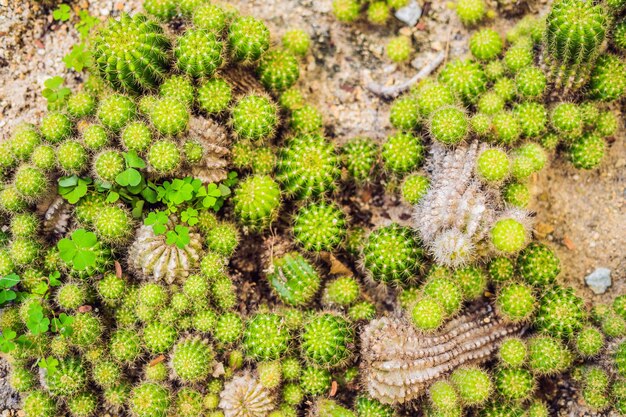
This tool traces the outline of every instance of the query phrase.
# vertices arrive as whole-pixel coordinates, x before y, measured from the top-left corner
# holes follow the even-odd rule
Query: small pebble
[[[585,282],[590,289],[597,295],[606,293],[607,288],[611,286],[611,270],[607,268],[603,267],[598,267],[591,273],[585,277]]]
[[[419,20],[422,14],[422,9],[416,0],[412,0],[408,5],[404,7],[397,10],[395,14],[396,18],[403,22],[408,26],[415,26]]]

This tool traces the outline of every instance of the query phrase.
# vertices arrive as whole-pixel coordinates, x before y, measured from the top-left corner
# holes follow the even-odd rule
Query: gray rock
[[[412,0],[408,5],[399,9],[395,13],[395,17],[406,24],[406,25],[411,27],[416,25],[420,18],[422,14],[422,9],[416,0]]]
[[[585,282],[590,289],[596,294],[604,294],[611,285],[611,270],[607,268],[603,267],[598,267],[591,273],[585,277]]]

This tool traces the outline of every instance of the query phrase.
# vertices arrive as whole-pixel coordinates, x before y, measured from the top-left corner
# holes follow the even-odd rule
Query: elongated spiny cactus
[[[422,396],[432,383],[444,377],[459,367],[487,362],[496,351],[498,345],[505,337],[513,334],[520,329],[519,325],[509,324],[497,317],[489,306],[472,309],[448,323],[435,335],[422,335],[412,325],[401,319],[387,318],[376,319],[366,326],[361,336],[361,369],[364,387],[370,396],[386,404],[402,404]]]

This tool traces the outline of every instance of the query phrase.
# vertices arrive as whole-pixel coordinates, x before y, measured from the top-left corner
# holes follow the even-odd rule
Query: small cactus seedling
[[[310,204],[299,209],[295,217],[293,229],[295,240],[302,245],[305,250],[318,252],[323,250],[326,251],[331,251],[337,247],[344,239],[346,234],[346,221],[344,213],[339,207],[331,203],[322,202]]]
[[[409,204],[414,205],[419,203],[422,198],[427,192],[429,188],[430,182],[426,176],[419,174],[415,173],[407,176],[404,180],[401,187],[401,193],[403,200]]]
[[[469,128],[467,116],[461,108],[453,107],[443,107],[433,113],[429,122],[429,132],[432,138],[446,145],[454,145],[464,140],[468,133]]]
[[[330,372],[328,370],[314,366],[307,366],[303,371],[300,380],[300,385],[304,392],[309,395],[322,395],[330,389],[332,380]]]
[[[571,362],[571,354],[563,343],[558,339],[547,336],[537,336],[529,340],[528,344],[529,354],[529,362],[530,368],[535,374],[542,375],[549,375],[561,372],[569,367]]]
[[[515,401],[522,401],[529,398],[532,394],[536,385],[535,379],[530,371],[522,368],[499,368],[494,375],[494,382],[497,392],[505,398],[505,399]]]
[[[247,321],[243,340],[243,347],[248,357],[255,360],[272,360],[279,359],[286,351],[290,342],[290,335],[282,319],[278,314],[272,313],[257,313]]]
[[[322,115],[318,109],[310,105],[306,104],[298,108],[293,110],[290,119],[290,125],[295,132],[299,134],[321,134],[323,130],[323,120]]]
[[[535,326],[542,332],[555,337],[568,338],[578,331],[582,328],[586,317],[586,313],[583,300],[575,295],[571,288],[555,287],[544,292],[540,300],[537,315],[534,321]]]
[[[333,13],[338,20],[342,22],[348,23],[352,22],[358,18],[360,10],[360,3],[356,0],[333,0],[332,6],[333,8]]]
[[[198,102],[200,109],[201,109],[209,114],[217,114],[225,111],[228,107],[232,99],[232,88],[224,79],[215,77],[206,81],[199,87],[197,92],[198,98]]]
[[[239,16],[231,24],[228,30],[227,40],[230,47],[230,52],[233,58],[238,61],[249,62],[258,60],[265,51],[269,48],[270,40],[270,34],[265,24],[259,20],[249,16]]]
[[[528,348],[522,339],[513,337],[503,341],[499,349],[498,354],[499,360],[502,366],[506,367],[519,368],[526,362],[528,354]]]
[[[442,325],[446,315],[445,310],[439,301],[431,297],[424,297],[417,301],[413,306],[410,313],[411,321],[415,327],[421,331],[430,332],[437,330]]]
[[[296,82],[299,77],[299,63],[296,57],[291,53],[285,50],[278,49],[270,51],[263,56],[260,62],[257,70],[262,84],[269,90],[276,91],[283,91],[289,88]]]
[[[390,121],[393,127],[402,130],[409,131],[417,128],[420,121],[420,117],[415,98],[411,96],[404,96],[394,101],[390,110]]]
[[[444,106],[454,105],[456,101],[452,88],[446,84],[437,82],[425,82],[424,84],[419,86],[416,95],[416,102],[418,110],[423,117],[428,117],[435,111]]]
[[[481,21],[484,17],[487,11],[487,7],[484,0],[457,0],[455,10],[456,8],[456,13],[462,23],[467,26],[471,26],[475,25]]]
[[[398,36],[393,38],[387,43],[386,50],[387,55],[391,61],[398,63],[405,62],[409,60],[411,53],[413,49],[412,43],[410,38],[406,36]]]
[[[523,224],[512,218],[506,218],[496,222],[490,232],[491,242],[495,249],[504,253],[515,253],[521,250],[526,242],[527,238],[527,232]]]
[[[599,354],[605,345],[605,338],[601,331],[594,327],[590,326],[586,326],[579,331],[575,338],[575,346],[577,353],[586,358],[593,357]]]
[[[503,187],[502,191],[502,195],[505,202],[513,207],[524,208],[528,206],[531,197],[529,188],[526,184],[517,182],[511,182]]]
[[[390,17],[390,10],[388,6],[385,1],[373,1],[369,3],[366,14],[369,22],[375,25],[382,25],[386,24]]]
[[[483,180],[490,182],[496,182],[504,180],[509,175],[510,169],[510,163],[508,155],[500,149],[495,148],[483,151],[479,156],[477,160],[477,166],[476,164],[477,173]]]
[[[156,100],[151,109],[150,114],[150,119],[154,127],[161,135],[168,136],[175,136],[184,132],[188,127],[190,115],[186,105],[182,101],[175,97],[165,97]]]
[[[91,124],[86,127],[82,130],[82,141],[85,147],[90,150],[97,151],[101,149],[106,146],[109,142],[109,138],[106,130],[103,126],[95,124]]]
[[[282,39],[282,43],[285,48],[292,53],[298,56],[304,56],[308,53],[311,41],[310,37],[304,30],[300,29],[290,29],[283,35]]]
[[[583,127],[583,118],[580,107],[576,104],[572,103],[560,103],[552,110],[550,118],[552,126],[558,134],[559,133],[567,139],[577,138],[581,135]]]
[[[200,29],[192,29],[185,32],[182,36],[177,39],[177,43],[174,49],[174,53],[176,60],[176,66],[182,71],[192,77],[211,77],[222,64],[222,54],[223,46],[220,40],[212,33],[208,31]]]
[[[107,128],[114,132],[118,132],[125,126],[135,117],[137,110],[135,103],[129,98],[120,94],[113,94],[101,101],[97,111],[97,115],[100,122]]]
[[[350,140],[342,147],[342,162],[351,177],[359,184],[368,181],[374,173],[377,161],[379,151],[378,146],[373,140],[363,137],[358,137]]]
[[[278,122],[277,107],[268,97],[252,94],[239,99],[235,104],[232,110],[232,121],[233,129],[239,138],[244,139],[249,139],[257,141],[266,139],[270,137],[274,134]]]
[[[383,144],[381,153],[385,170],[393,174],[402,175],[418,167],[423,160],[424,148],[419,138],[410,133],[398,133],[387,138],[387,141]]]
[[[504,317],[514,322],[519,322],[528,321],[536,310],[536,299],[533,293],[533,288],[526,284],[517,283],[509,284],[508,283],[500,289],[496,299],[496,305],[500,314]]]
[[[517,271],[523,279],[531,285],[542,286],[553,283],[560,272],[560,262],[558,258],[548,246],[534,242],[528,245],[519,255],[517,261]]]
[[[493,383],[486,371],[476,367],[459,368],[451,374],[450,379],[453,384],[458,391],[461,402],[468,405],[477,405],[485,403],[488,399],[493,389]]]
[[[547,82],[545,75],[540,69],[532,66],[529,66],[522,69],[517,73],[515,81],[516,83],[518,97],[531,100],[539,98],[543,95],[546,88]]]
[[[72,134],[73,126],[69,117],[62,113],[57,112],[53,112],[46,115],[42,120],[40,130],[43,137],[50,143],[58,143],[66,139]]]
[[[569,158],[572,163],[576,168],[583,169],[594,169],[599,165],[604,157],[606,146],[606,142],[602,137],[592,134],[584,134],[583,136],[575,140],[570,146],[568,150]]]
[[[312,264],[299,254],[295,252],[273,259],[267,277],[268,280],[273,289],[285,303],[295,306],[302,306],[312,301],[320,287],[321,280],[318,273]]]
[[[456,60],[447,64],[442,70],[439,75],[439,80],[448,86],[455,93],[461,96],[465,102],[472,103],[476,101],[481,93],[485,92],[487,85],[487,79],[480,65],[470,60]]]
[[[533,102],[524,102],[515,106],[514,110],[514,114],[519,123],[521,130],[523,136],[531,138],[538,137],[545,132],[548,120],[547,111],[542,104]]]
[[[469,42],[470,50],[473,56],[482,61],[489,61],[495,59],[501,54],[503,47],[503,41],[500,35],[494,29],[481,29],[472,35]]]

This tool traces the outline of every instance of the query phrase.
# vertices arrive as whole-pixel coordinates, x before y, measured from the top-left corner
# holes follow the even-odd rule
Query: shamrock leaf
[[[0,277],[0,289],[8,289],[15,286],[16,285],[20,282],[20,278],[17,274],[13,273],[10,274],[3,277]]]
[[[17,294],[16,292],[12,290],[5,289],[0,291],[0,305],[2,305],[17,298]]]
[[[69,177],[61,177],[58,182],[58,193],[64,198],[71,204],[76,204],[83,196],[87,194],[88,189],[88,185],[92,183],[92,179],[83,179],[74,175]]]
[[[168,231],[166,237],[166,243],[170,245],[174,244],[178,247],[182,249],[190,242],[189,230],[186,226],[177,225],[174,231]]]
[[[194,208],[189,207],[181,213],[181,220],[186,223],[192,226],[198,223],[198,210],[192,209]]]
[[[80,33],[81,39],[85,39],[88,36],[91,29],[95,27],[99,23],[99,19],[93,16],[91,16],[87,10],[80,10],[78,13],[79,18],[79,22],[75,26],[76,30]]]
[[[57,9],[56,8],[53,12],[53,17],[55,20],[66,21],[70,19],[71,13],[71,9],[69,5],[65,4],[60,4]]]
[[[16,348],[16,344],[13,341],[17,335],[16,332],[9,328],[3,328],[0,337],[0,352],[8,353]]]
[[[59,363],[59,360],[53,357],[49,357],[45,358],[41,358],[38,362],[38,366],[43,369],[46,369],[49,376],[53,374],[57,371]]]
[[[97,237],[93,232],[89,232],[83,229],[77,229],[72,233],[71,238],[64,238],[59,241],[57,245],[61,259],[65,262],[72,265],[76,270],[80,271],[95,265],[96,259],[96,255],[93,249],[98,243]]]
[[[141,182],[142,178],[140,172],[133,168],[128,168],[116,176],[115,181],[120,185],[124,187],[129,186],[137,186]]]
[[[56,333],[59,333],[65,336],[68,336],[72,334],[73,330],[71,326],[74,321],[74,317],[66,315],[65,313],[61,313],[58,318],[53,318],[51,325],[51,330]]]
[[[124,152],[124,156],[127,166],[131,168],[136,168],[141,169],[146,167],[146,163],[145,162],[142,158],[137,155],[136,151],[130,151],[125,153]]]
[[[154,212],[150,212],[144,220],[144,224],[147,225],[152,226],[153,230],[156,235],[160,235],[166,232],[167,229],[168,217],[166,213],[162,211],[158,211]]]
[[[78,72],[81,72],[85,67],[89,67],[92,62],[92,56],[90,50],[83,43],[79,43],[72,46],[71,52],[64,56],[63,61],[68,69],[73,69]]]
[[[41,334],[47,332],[49,329],[50,321],[44,314],[42,306],[38,304],[33,304],[28,311],[28,319],[26,324],[28,329],[35,335]]]

